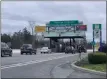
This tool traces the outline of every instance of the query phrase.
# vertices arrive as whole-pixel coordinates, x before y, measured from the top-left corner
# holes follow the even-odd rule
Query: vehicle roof
[[[31,44],[22,44],[25,45],[33,45]]]
[[[7,44],[5,42],[1,42],[1,44]]]
[[[49,48],[47,47],[41,47],[44,48]]]

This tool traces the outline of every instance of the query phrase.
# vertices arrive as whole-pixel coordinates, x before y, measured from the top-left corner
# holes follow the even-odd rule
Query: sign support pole
[[[102,47],[102,31],[100,29],[100,47]]]
[[[94,29],[93,32],[93,43],[95,42],[94,37]],[[93,46],[93,54],[95,51],[94,43]]]

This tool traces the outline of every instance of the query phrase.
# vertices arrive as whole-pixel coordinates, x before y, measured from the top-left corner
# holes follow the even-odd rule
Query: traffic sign
[[[100,38],[100,30],[94,30],[94,38]]]
[[[50,21],[48,25],[51,27],[52,26],[56,26],[54,27],[61,26],[74,26],[72,25],[82,23],[77,20],[69,20],[67,21]]]
[[[67,26],[69,27],[65,26],[67,27],[49,27],[49,31],[52,32],[59,32],[57,31],[62,32],[72,32],[76,29],[73,27]]]
[[[99,30],[97,29],[101,30],[101,24],[93,24],[93,30]]]
[[[87,31],[87,25],[77,25],[76,27],[76,31]]]
[[[95,45],[95,41],[92,41],[91,44],[94,45]]]
[[[46,26],[35,26],[35,32],[46,32]]]

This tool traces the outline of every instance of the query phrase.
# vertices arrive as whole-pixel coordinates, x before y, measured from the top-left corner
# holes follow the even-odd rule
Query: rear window
[[[1,43],[1,47],[4,48],[4,47],[8,48],[8,45],[4,43]]]
[[[48,47],[44,47],[41,49],[48,49]]]

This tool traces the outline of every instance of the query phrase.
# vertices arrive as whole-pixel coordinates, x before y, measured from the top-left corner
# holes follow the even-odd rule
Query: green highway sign
[[[101,24],[93,24],[93,30],[101,30],[102,26],[101,28]]]
[[[69,20],[67,21],[50,21],[48,25],[51,26],[72,26],[76,24],[77,24],[81,23],[77,20]]]
[[[91,44],[94,45],[96,44],[94,40],[94,43],[92,40]]]

